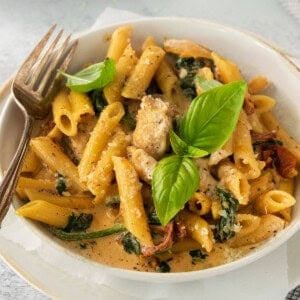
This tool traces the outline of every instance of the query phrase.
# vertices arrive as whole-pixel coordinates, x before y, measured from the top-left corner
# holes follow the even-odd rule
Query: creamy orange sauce
[[[230,248],[226,243],[222,244],[216,244],[213,250],[205,259],[195,262],[193,262],[188,250],[180,252],[176,251],[176,246],[151,258],[147,258],[125,252],[120,242],[120,238],[123,233],[117,233],[110,236],[100,238],[92,240],[77,241],[71,242],[66,242],[58,240],[63,246],[76,253],[99,263],[112,266],[117,268],[141,271],[150,272],[158,272],[157,267],[160,261],[167,262],[171,269],[170,272],[184,272],[205,269],[228,263],[243,256],[253,249],[254,245],[236,248]],[[102,204],[93,210],[94,219],[91,226],[88,231],[95,231],[104,229],[123,222],[117,210],[106,207]],[[200,243],[198,249],[202,249]]]

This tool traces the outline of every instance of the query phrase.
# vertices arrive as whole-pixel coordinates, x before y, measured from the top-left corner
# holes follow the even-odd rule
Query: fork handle
[[[25,123],[21,138],[15,154],[6,172],[3,177],[0,188],[0,227],[2,222],[8,211],[10,205],[12,201],[15,190],[20,169],[22,165],[23,159],[26,153],[30,139],[33,127],[34,119],[30,115],[26,114],[25,119]]]

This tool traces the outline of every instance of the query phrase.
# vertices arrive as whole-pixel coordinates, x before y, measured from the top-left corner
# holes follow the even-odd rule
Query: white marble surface
[[[300,22],[282,6],[283,1],[286,5],[290,0],[253,0],[249,1],[239,0],[212,0],[208,1],[202,0],[169,1],[165,0],[140,1],[134,0],[83,0],[76,2],[72,0],[26,0],[0,0],[0,85],[14,72],[39,39],[54,22],[69,32],[79,31],[90,27],[95,21],[98,15],[108,6],[119,9],[123,9],[149,16],[179,16],[204,18],[240,28],[253,32],[273,42],[294,56],[300,58]],[[28,284],[0,260],[0,299],[8,300],[15,299],[48,299],[44,295]],[[292,239],[291,244],[296,243]]]

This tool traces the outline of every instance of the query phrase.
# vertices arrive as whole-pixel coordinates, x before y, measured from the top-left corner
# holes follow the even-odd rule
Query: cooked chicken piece
[[[164,102],[158,97],[154,98],[152,95],[143,96],[140,108],[137,115],[137,121],[135,130],[133,133],[133,145],[146,151],[150,155],[156,159],[160,159],[163,155],[169,148],[169,132],[172,127],[172,117],[173,113],[168,103]]]
[[[129,146],[128,148],[127,146],[127,151],[129,160],[131,161],[140,178],[144,181],[149,184],[151,184],[153,173],[156,166],[157,162],[155,159],[142,149],[139,149],[134,146]]]

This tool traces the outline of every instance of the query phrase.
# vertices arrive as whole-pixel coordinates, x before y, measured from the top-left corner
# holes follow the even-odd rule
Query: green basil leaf
[[[211,79],[207,79],[203,77],[199,76],[197,76],[197,82],[200,88],[204,91],[206,91],[216,87],[222,86],[222,83],[216,80]]]
[[[234,82],[211,89],[198,96],[192,101],[187,113],[180,124],[179,130],[180,136],[188,145],[205,150],[210,153],[221,147],[229,138],[235,127],[243,104],[246,88],[246,84],[243,80],[238,82]]]
[[[188,146],[188,150],[186,155],[184,156],[192,158],[198,158],[206,156],[210,153],[208,152],[192,146]]]
[[[187,154],[188,148],[188,146],[172,129],[169,134],[170,136],[170,142],[173,150],[177,155],[181,156],[185,156]]]
[[[107,85],[113,79],[115,75],[115,63],[112,59],[107,59],[102,62],[91,65],[89,67],[85,68],[73,75],[68,74],[60,70],[57,71],[67,78],[66,86],[72,90],[76,92],[88,92],[96,89],[100,89]]]
[[[193,161],[189,158],[174,155],[163,159],[158,163],[154,171],[152,182],[152,194],[157,215],[162,225],[165,226],[184,206],[198,188],[200,180],[198,170]]]
[[[208,152],[192,146],[187,145],[172,129],[170,132],[170,140],[173,151],[178,155],[182,157],[185,157],[196,158],[205,156],[209,154]]]

